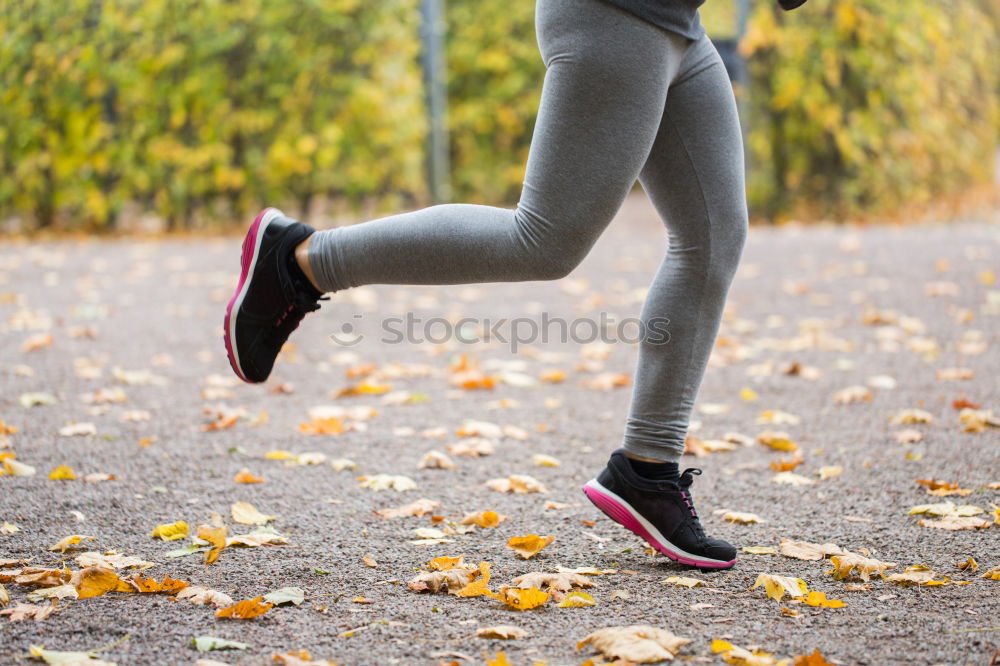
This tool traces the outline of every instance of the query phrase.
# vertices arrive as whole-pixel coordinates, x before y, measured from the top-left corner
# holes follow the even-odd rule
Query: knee
[[[515,215],[517,242],[521,250],[523,265],[522,270],[525,280],[556,280],[566,277],[581,263],[593,245],[597,237],[586,231],[592,228],[603,228],[600,226],[576,222],[572,224],[543,219],[520,208]]]
[[[727,212],[727,214],[716,219],[711,226],[711,255],[709,263],[709,280],[723,289],[727,290],[737,270],[747,238],[748,228],[748,219],[746,207],[739,207]]]

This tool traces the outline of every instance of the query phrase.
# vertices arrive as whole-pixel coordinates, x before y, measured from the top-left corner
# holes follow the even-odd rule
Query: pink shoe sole
[[[583,487],[583,491],[591,502],[610,518],[637,535],[658,551],[669,558],[682,564],[700,568],[726,569],[731,567],[736,563],[736,559],[728,561],[700,558],[675,547],[662,537],[656,529],[644,519],[621,498],[602,486],[596,480],[592,480]]]

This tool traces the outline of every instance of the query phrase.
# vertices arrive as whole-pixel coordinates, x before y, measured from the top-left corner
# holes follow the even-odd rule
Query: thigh
[[[672,246],[702,245],[710,234],[731,234],[735,236],[745,233],[746,210],[744,161],[741,130],[734,95],[724,66],[712,43],[706,38],[691,48],[674,84],[668,90],[664,111],[654,143],[640,177],[641,183],[669,229]]]
[[[520,207],[551,226],[597,227],[595,235],[610,221],[639,174],[653,144],[663,111],[669,83],[678,70],[688,41],[666,32],[600,0],[537,0],[536,18],[539,46],[547,67],[541,100],[530,149]]]

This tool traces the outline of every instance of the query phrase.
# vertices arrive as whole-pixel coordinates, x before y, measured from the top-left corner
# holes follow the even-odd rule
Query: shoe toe
[[[736,551],[735,547],[723,540],[714,539],[708,538],[705,544],[705,553],[712,559],[724,561],[730,561],[736,559]]]

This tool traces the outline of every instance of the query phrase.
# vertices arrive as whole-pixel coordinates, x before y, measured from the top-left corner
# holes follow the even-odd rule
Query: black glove
[[[779,5],[785,10],[789,11],[798,7],[804,4],[808,0],[778,0]]]

